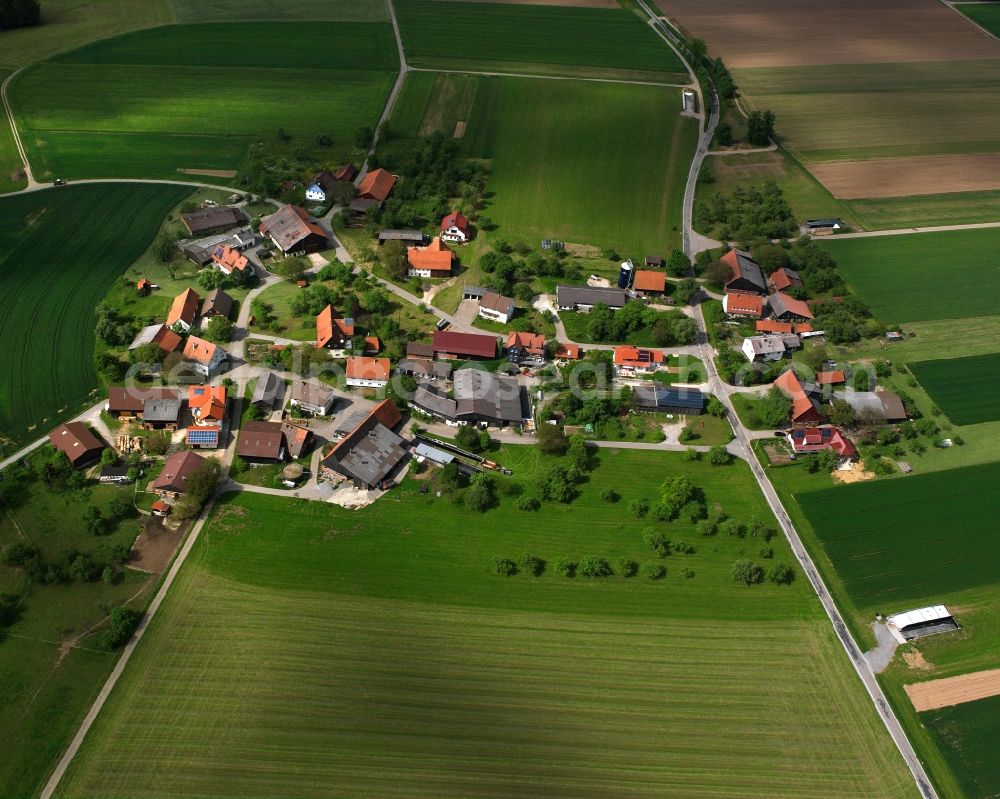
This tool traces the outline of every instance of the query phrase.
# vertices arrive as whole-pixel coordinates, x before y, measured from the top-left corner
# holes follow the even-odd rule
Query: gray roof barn
[[[257,382],[251,398],[251,404],[263,404],[272,407],[279,396],[283,386],[283,382],[277,375],[272,372],[266,372]]]
[[[418,385],[411,403],[415,408],[431,415],[451,420],[456,418],[457,404],[455,400],[433,391],[422,385]]]
[[[501,423],[521,422],[531,418],[530,401],[524,388],[516,378],[503,377],[477,369],[468,368],[458,370],[453,377],[456,406],[456,413],[459,418],[470,416],[483,420],[495,421]]]
[[[182,401],[178,398],[152,398],[146,400],[143,407],[143,420],[147,423],[176,423],[180,415]]]
[[[408,451],[404,440],[382,424],[374,414],[370,414],[350,434],[334,446],[323,460],[323,467],[334,471],[367,488],[374,488],[406,457]]]
[[[614,309],[623,307],[627,301],[625,290],[614,288],[606,288],[570,285],[557,285],[557,303],[559,308],[567,309],[581,307],[591,307],[602,303]]]

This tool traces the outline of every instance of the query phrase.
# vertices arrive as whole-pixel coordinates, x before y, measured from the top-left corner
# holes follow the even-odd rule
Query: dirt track
[[[1000,154],[980,154],[978,155],[930,156],[862,161],[850,161],[809,164],[809,170],[836,198],[847,199],[889,197],[1000,189]]]
[[[616,9],[620,7],[617,0],[466,0],[469,2],[484,2],[508,4],[539,5],[588,8],[601,8]]]
[[[993,669],[959,676],[906,685],[904,687],[916,711],[922,711],[951,706],[979,699],[1000,695],[1000,669]]]
[[[743,0],[737,5],[728,0],[660,0],[661,11],[692,35],[705,39],[711,53],[722,56],[729,68],[779,67],[803,65],[967,60],[1000,58],[1000,45],[954,12],[934,0],[842,0],[834,5],[816,0]]]

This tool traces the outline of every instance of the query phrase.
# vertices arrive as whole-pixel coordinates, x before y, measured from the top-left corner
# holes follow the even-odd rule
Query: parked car
[[[54,187],[55,186],[62,186],[67,184],[66,180],[60,178],[56,178],[53,182]]]
[[[442,331],[446,329],[446,328],[450,326],[450,322],[446,319],[442,319],[437,323],[436,328],[438,331]]]

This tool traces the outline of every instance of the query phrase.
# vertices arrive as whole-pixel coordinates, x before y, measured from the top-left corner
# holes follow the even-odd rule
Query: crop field
[[[257,20],[368,22],[390,20],[385,0],[169,0],[178,23],[194,23]]]
[[[669,557],[664,581],[541,577],[491,575],[489,564],[498,553],[532,551],[546,558],[586,551],[643,557],[636,540],[642,521],[624,521],[619,510],[598,498],[601,485],[621,485],[627,497],[652,490],[662,475],[681,470],[736,516],[766,512],[743,465],[722,470],[662,453],[602,451],[600,465],[571,506],[544,506],[525,524],[509,524],[508,514],[522,515],[507,496],[470,529],[468,515],[408,483],[370,509],[350,512],[331,507],[254,495],[229,496],[218,508],[60,788],[58,796],[365,796],[642,796],[915,795],[913,786],[803,580],[786,587],[740,588],[725,575],[733,555],[748,542],[730,538],[696,541],[695,555]],[[506,447],[496,454],[525,486],[546,462],[534,447]],[[690,561],[695,577],[679,577],[679,558]],[[788,557],[785,542],[774,540],[779,557]]]
[[[649,80],[674,83],[689,81],[683,65],[674,52],[634,12],[622,9],[561,8],[538,5],[446,2],[442,0],[408,0],[395,6],[407,59],[410,66],[462,70],[511,72]]]
[[[870,307],[876,317],[889,324],[941,319],[954,319],[993,315],[997,313],[995,297],[1000,296],[1000,274],[993,255],[1000,243],[1000,229],[982,229],[844,239],[823,240],[819,244],[833,256],[842,275]],[[947,281],[947,291],[942,291],[942,281]]]
[[[958,3],[951,7],[958,11],[996,36],[1000,36],[1000,6],[987,3]]]
[[[678,91],[659,87],[493,77],[480,79],[463,143],[467,155],[491,160],[492,177],[488,189],[494,196],[486,211],[504,237],[532,240],[547,238],[614,248],[635,258],[679,245],[681,205],[686,171],[697,140],[697,121],[680,118]],[[656,135],[633,136],[627,148],[622,146],[622,130],[655,131]]]
[[[12,100],[37,177],[79,178],[100,175],[172,178],[182,169],[234,169],[239,166],[250,142],[284,128],[289,135],[310,144],[320,132],[333,138],[332,161],[353,149],[356,129],[377,121],[395,76],[397,57],[390,25],[383,23],[229,23],[222,25],[164,27],[94,44],[29,69],[13,86]],[[241,52],[239,64],[219,65],[218,51]],[[357,46],[369,53],[364,71],[355,70]],[[133,89],[138,81],[151,90],[139,96]],[[326,43],[318,52],[314,46],[318,37]]]
[[[19,179],[15,180],[15,173],[21,169],[21,162],[7,117],[4,114],[0,122],[0,194],[21,189],[26,185],[26,181]],[[11,71],[0,68],[0,84],[7,78]]]
[[[983,799],[1000,795],[1000,760],[995,756],[1000,745],[996,722],[1000,712],[1000,696],[923,713],[919,717],[930,730],[952,768],[967,797],[971,799]]]
[[[120,184],[66,187],[0,200],[0,339],[5,343],[0,356],[0,432],[9,441],[20,442],[36,437],[75,412],[98,384],[92,365],[94,310],[116,278],[141,254],[155,234],[166,212],[190,191],[182,187]]]
[[[1000,420],[1000,354],[916,362],[910,365],[911,370],[940,409],[954,424],[965,425]]]
[[[851,200],[845,203],[864,227],[870,230],[990,222],[1000,219],[1000,191],[983,191],[979,192],[959,192],[931,195],[919,195],[904,197]]]
[[[796,498],[855,605],[862,611],[890,611],[935,600],[948,593],[997,583],[995,563],[1000,551],[1000,521],[995,510],[1000,499],[1000,462],[887,481],[878,481],[798,494]]]

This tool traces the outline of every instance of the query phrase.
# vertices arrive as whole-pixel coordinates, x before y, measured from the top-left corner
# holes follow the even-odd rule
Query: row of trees
[[[717,190],[696,205],[695,218],[698,227],[705,231],[712,231],[725,240],[736,240],[744,243],[759,238],[770,240],[793,235],[798,227],[791,209],[780,187],[772,180],[765,180],[761,185],[737,186],[727,197]],[[706,278],[714,285],[718,285],[713,274],[706,273]]]
[[[650,339],[655,346],[678,346],[693,343],[697,333],[697,325],[693,319],[678,311],[659,312],[639,301],[632,301],[626,303],[620,310],[613,311],[603,303],[596,304],[587,316],[587,336],[594,341],[613,343],[626,341],[630,335],[648,330]]]
[[[557,558],[553,563],[556,573],[568,578],[579,576],[591,578],[606,578],[616,574],[625,578],[631,578],[639,574],[648,579],[655,580],[662,579],[666,574],[666,567],[655,561],[645,562],[641,565],[632,559],[624,557],[618,558],[614,567],[603,557],[596,555],[587,555],[578,559],[567,557]],[[493,559],[493,570],[500,575],[510,577],[520,573],[538,577],[547,569],[548,563],[539,557],[529,554],[523,554],[517,559],[499,556]],[[691,577],[693,572],[685,569]]]

